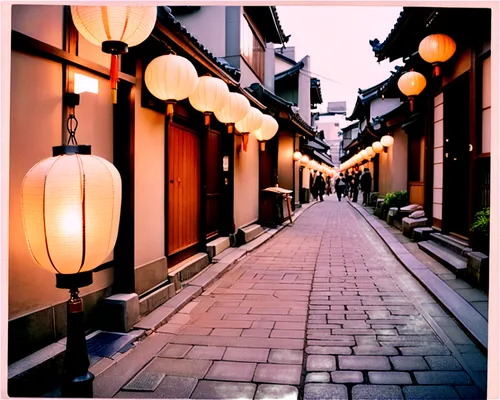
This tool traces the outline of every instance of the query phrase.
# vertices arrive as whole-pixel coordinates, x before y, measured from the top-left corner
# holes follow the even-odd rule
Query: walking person
[[[325,201],[324,200],[323,197],[325,190],[326,184],[322,174],[320,172],[315,181],[316,191],[317,195],[318,195],[321,202]]]
[[[344,180],[345,184],[344,191],[344,197],[349,198],[350,181],[351,177],[349,171],[347,171]]]
[[[344,193],[345,189],[345,179],[343,173],[340,173],[339,177],[336,179],[335,184],[335,191],[337,195],[339,203],[341,200],[342,194]]]
[[[359,191],[359,186],[361,173],[358,166],[356,166],[354,172],[352,181],[353,183],[351,188],[352,192],[352,201],[357,203]]]
[[[370,192],[371,191],[372,179],[370,172],[368,168],[364,168],[364,172],[361,176],[360,181],[361,190],[363,191],[363,206],[364,206],[368,205]]]
[[[311,193],[315,201],[318,197],[317,187],[316,183],[317,179],[318,178],[317,173],[313,172],[312,175]]]

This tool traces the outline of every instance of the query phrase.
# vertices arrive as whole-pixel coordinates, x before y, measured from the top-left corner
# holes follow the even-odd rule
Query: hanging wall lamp
[[[246,116],[250,109],[250,103],[246,97],[241,94],[237,93],[230,93],[227,101],[224,107],[214,112],[215,116],[220,122],[225,123],[228,127],[228,133],[231,134],[233,133],[235,123],[241,120]]]
[[[157,10],[157,6],[71,6],[71,12],[73,21],[75,26],[81,35],[87,40],[93,44],[101,46],[103,52],[111,54],[110,79],[112,94],[112,102],[116,105],[117,99],[118,65],[118,55],[128,53],[128,47],[136,46],[146,40],[151,33],[156,23]]]
[[[299,161],[301,159],[302,155],[303,154],[299,151],[295,151],[293,154],[293,160],[295,161]]]
[[[371,146],[370,146],[365,149],[367,156],[368,154],[369,160],[374,157],[375,157],[376,152],[375,154],[375,152]]]
[[[384,150],[384,146],[378,141],[372,143],[372,148],[375,153],[380,153]]]
[[[249,139],[249,133],[258,129],[262,126],[263,120],[263,115],[261,111],[251,106],[246,116],[240,121],[236,122],[235,126],[238,132],[242,133],[242,146],[244,151],[246,152]]]
[[[145,71],[144,81],[151,94],[157,98],[166,102],[167,106],[166,111],[166,115],[172,120],[175,103],[188,97],[194,92],[198,84],[199,79],[195,68],[191,62],[185,58],[174,54],[170,54],[157,57],[150,62]]]
[[[302,157],[300,159],[300,165],[304,167],[306,167],[310,160],[308,156],[306,155],[302,155]]]
[[[384,148],[384,152],[386,153],[389,147],[391,147],[394,143],[394,139],[393,137],[389,135],[386,135],[382,137],[380,141]]]
[[[229,98],[229,88],[225,82],[218,78],[207,76],[203,76],[199,78],[195,91],[189,96],[189,101],[193,108],[203,113],[205,117],[204,123],[208,126],[210,123],[210,115],[225,106]]]
[[[444,34],[431,34],[422,40],[419,45],[418,51],[422,59],[427,62],[432,64],[434,67],[433,76],[440,76],[440,64],[446,62],[452,57],[456,50],[456,43],[452,38]]]
[[[257,130],[253,132],[254,136],[260,141],[261,151],[265,151],[265,142],[269,140],[274,137],[277,132],[279,128],[278,122],[271,116],[263,113],[263,119],[261,127]]]
[[[94,375],[88,371],[89,360],[85,338],[83,300],[78,296],[79,288],[92,284],[92,270],[101,264],[113,249],[117,238],[120,215],[121,199],[121,180],[119,172],[111,163],[104,159],[91,154],[91,146],[78,144],[75,136],[78,125],[74,110],[75,106],[79,104],[79,94],[70,93],[65,95],[65,103],[74,109],[67,121],[69,136],[67,144],[53,147],[53,156],[37,163],[26,175],[22,184],[22,216],[25,235],[30,253],[38,266],[45,270],[55,274],[57,288],[70,290],[70,298],[67,304],[67,340],[62,389],[62,397],[92,397]]]
[[[414,97],[419,95],[424,89],[426,85],[426,80],[424,76],[420,73],[412,70],[404,74],[399,78],[398,83],[398,87],[402,93],[406,95],[409,99],[410,103],[410,111],[413,111],[413,105]]]

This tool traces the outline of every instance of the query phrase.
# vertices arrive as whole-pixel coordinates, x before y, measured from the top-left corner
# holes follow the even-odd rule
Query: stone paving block
[[[213,336],[222,336],[237,337],[241,336],[243,330],[241,329],[218,328],[217,328],[215,330],[214,328],[210,335]]]
[[[305,330],[285,330],[273,329],[270,336],[272,338],[292,338],[303,339],[305,336]]]
[[[335,357],[327,355],[308,355],[307,358],[307,363],[306,368],[308,372],[319,371],[326,371],[328,372],[336,370],[336,362]]]
[[[416,380],[418,384],[429,385],[467,385],[472,383],[472,382],[468,374],[462,371],[429,371],[427,372],[415,372],[414,375]]]
[[[221,360],[224,353],[226,349],[225,347],[209,346],[195,346],[187,353],[186,358],[190,359],[207,360]]]
[[[206,379],[212,380],[235,381],[251,382],[257,363],[232,362],[220,361],[215,361],[210,369],[206,375]]]
[[[362,372],[358,371],[333,371],[335,372],[331,372],[331,378],[333,383],[362,383],[364,378]]]
[[[352,400],[366,400],[370,399],[385,400],[403,400],[403,394],[399,386],[391,385],[355,385],[352,389]]]
[[[208,328],[196,326],[185,326],[179,333],[183,335],[202,335],[200,336],[208,335],[212,332],[213,328]]]
[[[364,345],[366,346],[357,346],[353,347],[354,353],[357,355],[384,355],[388,356],[393,355],[397,355],[399,354],[396,348],[392,347],[380,346],[370,346]]]
[[[256,400],[274,400],[272,399],[281,400],[297,400],[299,395],[299,391],[296,387],[287,385],[277,385],[263,384],[258,386],[257,391],[254,398]]]
[[[344,385],[335,384],[313,383],[306,383],[304,390],[304,400],[323,400],[327,399],[344,400],[348,400],[348,394],[347,387]]]
[[[442,346],[433,346],[421,347],[417,346],[415,347],[400,347],[400,350],[403,355],[417,355],[421,356],[442,355],[449,355],[450,351],[446,347]]]
[[[462,370],[463,368],[456,359],[452,356],[426,356],[425,359],[429,365],[432,370],[444,370],[448,371],[457,370]]]
[[[486,399],[486,393],[478,387],[476,386],[456,386],[455,389],[460,395],[464,400],[481,400]]]
[[[172,399],[177,398],[181,399],[189,397],[198,383],[198,379],[194,378],[173,376],[166,376],[154,392],[121,391],[116,394],[115,398],[128,398],[132,399],[137,398],[154,399],[152,398],[167,399]]]
[[[406,386],[402,388],[406,400],[451,400],[460,399],[460,397],[453,387],[447,386]],[[474,398],[474,400],[480,400],[480,398]]]
[[[188,377],[199,378],[203,378],[212,364],[212,362],[207,360],[189,360],[183,359],[161,358],[155,358],[147,367],[144,371],[153,372],[159,372],[164,373],[168,376],[171,375]]]
[[[268,338],[271,333],[271,329],[244,329],[241,335],[243,337],[259,337]]]
[[[396,356],[394,357],[390,357],[390,361],[396,370],[406,370],[410,371],[419,370],[429,370],[429,367],[422,356]]]
[[[270,350],[269,349],[247,348],[242,348],[228,347],[224,354],[223,360],[226,361],[252,362],[266,362],[268,358]]]
[[[396,372],[390,371],[388,372],[368,372],[369,381],[373,384],[394,384],[396,385],[411,384],[412,380],[408,372]]]
[[[269,363],[286,364],[297,364],[302,365],[303,359],[304,354],[302,350],[275,349],[271,349],[268,360]]]
[[[383,356],[339,356],[339,369],[356,370],[389,370],[391,369],[389,361],[387,357]]]
[[[313,373],[308,373],[306,376],[305,382],[308,383],[329,383],[330,381],[330,374],[326,372],[311,372]]]
[[[185,357],[186,354],[191,350],[192,346],[188,345],[168,344],[167,345],[158,355],[160,357],[181,358]]]
[[[252,329],[271,329],[279,322],[267,321],[254,321],[251,326]]]
[[[302,366],[298,365],[291,365],[269,364],[258,364],[255,373],[253,381],[263,383],[271,383],[282,384],[299,385],[302,371]]]
[[[334,355],[338,355],[342,354],[344,355],[348,355],[352,354],[352,352],[351,348],[346,346],[344,347],[339,346],[335,347],[329,346],[309,346],[304,350],[308,354],[313,354]]]
[[[193,399],[229,399],[252,400],[256,391],[257,385],[250,383],[226,382],[221,382],[201,380],[196,387],[191,397]]]

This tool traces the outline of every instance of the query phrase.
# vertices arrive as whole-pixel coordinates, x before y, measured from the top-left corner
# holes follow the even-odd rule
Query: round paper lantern
[[[241,94],[237,93],[230,93],[228,100],[224,106],[220,109],[214,112],[215,115],[219,121],[228,125],[228,133],[232,133],[234,124],[242,119],[246,116],[250,109],[250,103],[246,97]]]
[[[367,154],[368,155],[370,159],[374,157],[375,156],[375,152],[371,146],[370,146],[365,149]]]
[[[306,167],[310,160],[308,156],[307,155],[303,155],[300,159],[300,165]]]
[[[410,103],[410,111],[413,111],[413,101],[414,97],[420,94],[424,89],[426,85],[426,81],[425,77],[421,73],[414,71],[409,71],[401,76],[398,81],[398,87],[402,93],[409,97]]]
[[[118,62],[117,58],[119,54],[124,54],[128,52],[128,47],[136,46],[146,40],[151,33],[156,23],[157,10],[157,6],[71,6],[71,13],[74,24],[81,35],[90,42],[94,44],[102,47],[102,51],[111,54],[110,80],[111,84],[113,104],[117,101]]]
[[[367,154],[366,150],[362,150],[360,153],[361,157],[366,160],[370,159],[369,158],[368,154]]]
[[[189,101],[193,108],[205,114],[205,124],[209,126],[210,118],[210,114],[222,108],[228,100],[229,96],[229,89],[226,83],[220,79],[208,76],[203,76],[198,78],[198,82],[196,88],[189,96]]]
[[[254,131],[260,128],[262,124],[263,119],[263,115],[261,111],[251,106],[246,116],[235,124],[236,129],[243,135],[243,149],[246,153],[249,139],[250,132]]]
[[[195,68],[191,62],[185,58],[177,55],[170,54],[160,56],[152,60],[146,68],[144,78],[146,86],[153,96],[167,102],[167,115],[172,117],[173,113],[173,106],[176,102],[184,99],[190,96],[195,90],[198,84],[199,79]]]
[[[263,114],[262,124],[260,128],[254,131],[253,132],[255,136],[261,143],[261,150],[264,151],[265,149],[265,142],[269,140],[274,137],[277,132],[279,127],[278,123],[271,115]]]
[[[394,142],[394,138],[392,136],[386,135],[382,137],[380,142],[384,147],[388,147],[392,146]]]
[[[372,148],[375,153],[381,153],[383,150],[384,146],[378,141],[372,143]]]
[[[434,67],[433,76],[440,76],[440,64],[447,61],[452,57],[456,50],[456,43],[452,38],[444,34],[431,34],[422,40],[419,45],[418,51],[422,59],[427,62],[432,64]]]
[[[90,154],[90,146],[77,146],[88,149],[78,154],[60,153],[39,162],[27,173],[22,184],[22,211],[24,230],[30,252],[36,263],[44,269],[57,274],[75,274],[81,272],[90,271],[100,265],[112,251],[117,238],[120,215],[121,195],[121,179],[118,171],[111,163],[104,159]],[[66,146],[72,148],[76,146]]]
[[[293,160],[295,161],[299,161],[302,157],[302,156],[301,152],[297,151],[296,150],[293,154]]]

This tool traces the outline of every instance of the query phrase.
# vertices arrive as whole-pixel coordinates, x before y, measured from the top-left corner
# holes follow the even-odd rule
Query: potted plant
[[[470,230],[473,234],[473,238],[472,243],[474,249],[479,251],[485,254],[489,254],[489,236],[490,214],[490,209],[491,208],[487,207],[482,210],[476,213],[474,219],[473,223]]]

